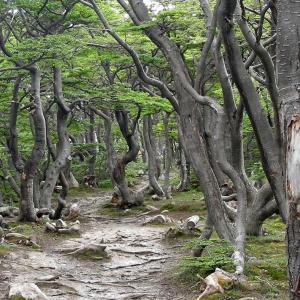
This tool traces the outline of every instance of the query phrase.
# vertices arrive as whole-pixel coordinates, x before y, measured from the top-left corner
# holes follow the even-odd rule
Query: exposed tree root
[[[159,214],[161,215],[157,215],[151,218],[150,218],[143,223],[144,225],[149,224],[169,224],[174,223],[174,221],[171,217],[163,215],[164,214]]]
[[[95,244],[88,244],[86,245],[82,245],[76,248],[69,248],[61,249],[60,252],[62,252],[66,254],[67,255],[72,255],[77,257],[88,258],[98,260],[109,257],[109,253],[106,250],[107,245]]]
[[[217,268],[214,273],[213,273],[209,275],[204,279],[204,283],[206,284],[206,288],[203,292],[196,300],[204,299],[213,294],[218,293],[224,293],[224,286],[227,284],[232,283],[236,283],[240,281],[240,279],[238,275],[234,273],[230,273],[226,272],[221,269]]]

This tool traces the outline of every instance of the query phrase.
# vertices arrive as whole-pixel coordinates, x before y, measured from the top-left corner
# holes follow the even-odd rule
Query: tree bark
[[[164,194],[167,199],[171,198],[170,189],[171,191],[170,184],[170,173],[172,161],[172,154],[171,143],[169,133],[169,124],[170,114],[168,113],[164,113],[163,117],[164,129],[165,146],[164,167],[164,183],[163,188]]]
[[[54,92],[55,100],[57,104],[57,125],[58,141],[56,157],[54,163],[52,164],[47,172],[45,182],[41,191],[40,206],[44,208],[51,208],[51,197],[60,174],[66,165],[69,158],[71,154],[71,150],[67,128],[67,123],[68,115],[70,111],[68,107],[64,103],[62,92],[62,88],[61,71],[59,68],[54,68]]]
[[[43,158],[46,144],[46,129],[42,106],[40,98],[40,82],[41,78],[40,71],[36,67],[32,67],[31,70],[31,98],[32,108],[31,112],[34,128],[34,145],[31,153],[29,157],[26,161],[23,171],[21,175],[21,188],[20,211],[20,220],[25,221],[36,221],[33,198],[33,180],[37,170],[39,162]]]
[[[152,123],[151,116],[147,115],[146,115],[143,120],[143,134],[145,142],[145,148],[148,154],[148,169],[149,181],[150,185],[153,189],[155,194],[159,196],[164,196],[164,192],[162,188],[158,182],[158,177],[157,158],[157,154],[156,154],[154,149],[153,148],[153,142],[154,144],[152,133]]]
[[[285,189],[289,212],[287,224],[287,233],[286,237],[287,245],[288,267],[289,291],[289,299],[293,300],[300,299],[300,254],[299,250],[300,246],[300,152],[300,71],[299,67],[300,63],[299,49],[300,39],[299,35],[300,29],[299,17],[300,11],[300,3],[296,1],[291,1],[283,0],[278,2],[277,46],[277,65],[279,93],[279,100],[281,128],[282,139],[284,144],[285,160]]]
[[[137,116],[134,121],[130,131],[129,125],[129,121],[128,112],[122,109],[115,110],[116,118],[120,128],[122,134],[125,139],[128,146],[128,150],[123,157],[118,159],[115,165],[113,172],[113,178],[116,183],[120,193],[121,197],[120,208],[124,208],[129,207],[136,204],[135,201],[136,200],[129,191],[128,186],[126,179],[125,170],[127,164],[135,160],[137,156],[139,151],[139,147],[135,139],[135,133],[138,121],[140,117],[141,109],[139,106],[139,110]]]

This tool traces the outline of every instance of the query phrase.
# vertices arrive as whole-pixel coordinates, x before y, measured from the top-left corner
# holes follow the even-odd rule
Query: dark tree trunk
[[[50,167],[47,172],[46,178],[41,193],[40,206],[44,208],[51,208],[51,197],[60,174],[65,167],[69,158],[70,158],[71,152],[70,144],[67,129],[67,123],[68,115],[70,111],[68,107],[64,103],[62,92],[61,70],[57,68],[54,68],[54,92],[55,100],[57,104],[57,126],[58,140],[57,151],[54,163]]]
[[[32,80],[31,85],[31,103],[32,105],[30,113],[31,113],[34,127],[34,145],[31,153],[28,159],[26,160],[24,168],[21,175],[21,189],[20,212],[20,220],[27,221],[35,221],[36,219],[34,207],[33,196],[33,183],[34,177],[37,171],[38,165],[41,159],[43,158],[46,144],[46,129],[42,106],[40,98],[40,82],[41,78],[40,71],[33,67],[31,70],[31,76]]]
[[[238,44],[235,38],[233,30],[233,15],[236,5],[236,1],[223,0],[220,5],[219,16],[219,23],[231,71],[232,78],[236,84],[252,124],[256,137],[261,155],[263,168],[269,181],[276,199],[283,220],[286,221],[287,212],[284,193],[283,176],[283,171],[281,163],[281,154],[280,145],[268,121],[268,119],[260,103],[258,94],[244,65]]]
[[[139,111],[137,116],[133,123],[131,130],[130,131],[129,125],[129,121],[128,112],[122,109],[115,110],[115,115],[120,128],[122,134],[128,146],[128,150],[123,157],[118,159],[114,168],[113,173],[113,177],[119,190],[121,197],[120,208],[124,208],[129,207],[136,204],[135,201],[135,197],[129,192],[128,185],[126,179],[125,169],[127,164],[135,160],[137,156],[139,151],[139,147],[135,139],[135,133],[137,125],[138,119],[139,121],[141,110],[139,106]]]

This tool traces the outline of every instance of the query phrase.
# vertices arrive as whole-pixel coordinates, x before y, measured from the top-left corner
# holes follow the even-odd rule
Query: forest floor
[[[96,191],[77,193],[76,197],[69,197],[69,201],[78,202],[81,209],[80,215],[81,229],[81,235],[59,235],[44,232],[43,225],[29,224],[24,225],[12,224],[19,233],[36,236],[36,241],[42,248],[35,249],[18,246],[14,248],[3,249],[0,258],[0,299],[6,299],[10,283],[34,282],[50,299],[162,299],[190,299],[186,292],[172,285],[166,275],[172,264],[180,255],[180,242],[165,242],[162,238],[166,228],[152,225],[143,225],[145,218],[137,211],[127,216],[117,213],[101,214],[103,204],[108,202],[111,198],[111,191]],[[100,243],[106,245],[111,257],[101,260],[81,259],[60,253],[61,248],[72,248],[91,243]]]
[[[186,300],[195,299],[201,292],[201,284],[198,274],[204,277],[214,271],[217,266],[229,271],[232,270],[231,247],[213,236],[202,258],[191,257],[191,247],[199,242],[198,238],[182,237],[170,240],[163,237],[170,225],[144,225],[145,220],[151,215],[158,214],[158,212],[145,216],[146,206],[123,212],[105,206],[111,199],[111,190],[96,189],[86,190],[73,190],[68,199],[69,203],[78,202],[80,209],[81,234],[61,235],[44,232],[44,225],[28,223],[23,225],[13,220],[10,224],[14,231],[34,236],[41,247],[37,250],[30,247],[1,244],[0,249],[0,299],[6,299],[10,284],[14,283],[33,282],[52,300],[85,299],[133,299]],[[284,227],[276,215],[263,225],[267,232],[267,236],[256,238],[249,238],[247,245],[246,275],[249,280],[247,286],[228,287],[223,295],[215,295],[209,299],[227,300],[254,297],[249,299],[286,299],[286,284],[284,246]],[[178,221],[195,214],[200,215],[200,228],[203,224],[205,217],[203,200],[200,193],[195,190],[183,193],[176,193],[172,200],[153,201],[148,197],[145,204],[157,207],[160,211],[167,210],[168,215]],[[102,260],[94,260],[88,257],[84,259],[64,254],[59,250],[66,248],[72,248],[91,243],[100,243],[107,246],[110,257]]]

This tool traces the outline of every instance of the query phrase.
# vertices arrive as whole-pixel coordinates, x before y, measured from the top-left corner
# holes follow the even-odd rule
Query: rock
[[[36,279],[40,280],[38,281],[54,281],[58,279],[59,279],[59,275],[46,275]]]
[[[45,224],[45,229],[46,231],[55,232],[56,230],[56,229],[55,225],[48,222]]]
[[[104,258],[108,258],[109,256],[109,254],[106,249],[107,247],[106,245],[96,244],[92,243],[90,244],[84,245],[74,250],[75,251],[67,252],[71,249],[66,249],[67,251],[63,250],[64,253],[65,251],[67,255],[71,255],[82,258],[96,260],[100,260]]]
[[[33,283],[15,283],[10,286],[9,297],[8,299],[12,300],[16,299],[21,300],[48,300],[47,296]]]
[[[9,206],[2,206],[4,207],[0,207],[0,215],[2,215],[4,217],[11,217],[15,216],[13,214],[13,207]]]

